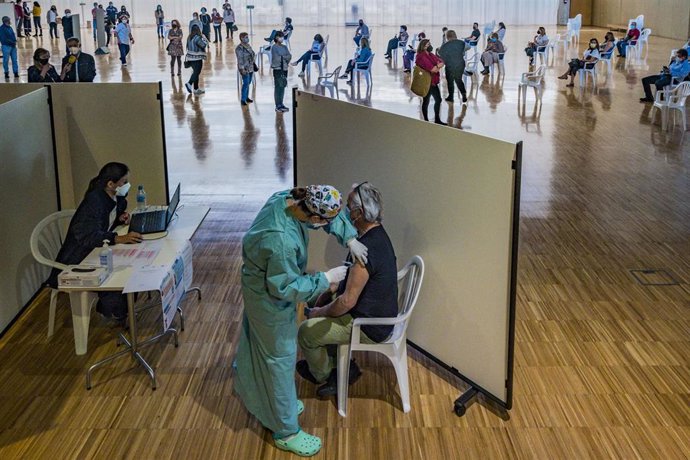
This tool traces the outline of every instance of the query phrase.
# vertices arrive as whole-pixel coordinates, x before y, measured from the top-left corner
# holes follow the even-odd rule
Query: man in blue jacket
[[[690,73],[690,63],[688,60],[688,52],[685,48],[677,49],[675,60],[667,67],[665,65],[660,74],[646,77],[642,79],[645,96],[639,100],[644,103],[650,102],[654,102],[654,98],[650,88],[653,83],[659,91],[672,83],[672,79],[679,81],[686,79]]]
[[[0,42],[2,50],[4,75],[6,80],[9,80],[9,60],[12,59],[12,65],[15,79],[19,77],[19,72],[17,56],[17,50],[16,43],[17,39],[14,31],[11,26],[11,19],[7,16],[2,17],[2,24],[0,27]]]

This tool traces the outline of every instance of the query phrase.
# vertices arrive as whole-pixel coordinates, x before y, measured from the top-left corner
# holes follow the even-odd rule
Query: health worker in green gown
[[[340,244],[349,247],[351,255],[361,263],[366,264],[367,248],[356,239],[358,233],[345,214],[341,213],[342,199],[337,189],[327,185],[313,185],[275,193],[262,208],[243,239],[242,291],[244,304],[243,323],[236,360],[235,389],[246,407],[265,427],[271,430],[277,447],[305,456],[315,455],[321,447],[321,439],[299,430],[298,416],[305,408],[297,398],[295,380],[297,326],[296,311],[297,303],[313,301],[333,283],[340,283],[345,277],[348,268],[344,266],[313,274],[306,274],[309,234],[309,230],[321,228],[338,239]]]

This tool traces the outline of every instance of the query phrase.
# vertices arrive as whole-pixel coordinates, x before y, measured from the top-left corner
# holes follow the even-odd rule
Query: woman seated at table
[[[592,38],[589,43],[589,48],[583,53],[583,59],[572,59],[569,63],[569,69],[562,75],[557,78],[564,80],[570,76],[570,83],[565,86],[569,87],[574,87],[574,78],[578,71],[584,68],[586,64],[592,64],[596,65],[596,63],[600,58],[599,43],[596,38]]]
[[[299,74],[300,77],[304,76],[304,74],[306,67],[310,62],[312,55],[318,55],[318,59],[321,59],[321,54],[325,46],[324,38],[319,34],[315,34],[313,42],[311,48],[307,51],[296,61],[290,64],[293,66],[297,66],[300,62],[302,64],[302,68]]]
[[[369,39],[363,36],[360,40],[360,48],[356,52],[354,58],[349,60],[344,74],[338,78],[343,79],[349,78],[348,83],[352,83],[352,72],[355,67],[355,65],[359,63],[360,65],[357,69],[366,69],[367,67],[363,66],[362,63],[367,63],[372,54],[371,50],[369,46]]]
[[[125,164],[114,162],[104,165],[98,175],[90,181],[88,189],[83,199],[72,218],[65,240],[56,258],[57,262],[67,265],[77,265],[96,248],[102,246],[107,239],[109,245],[117,244],[138,243],[142,241],[140,233],[132,232],[121,236],[112,231],[116,226],[129,224],[130,216],[126,211],[127,205],[126,195],[130,187],[128,176],[129,170]],[[96,310],[107,319],[122,323],[127,315],[127,305],[125,296],[119,292],[99,292],[99,299]],[[46,284],[57,288],[57,277],[60,271],[54,268]]]

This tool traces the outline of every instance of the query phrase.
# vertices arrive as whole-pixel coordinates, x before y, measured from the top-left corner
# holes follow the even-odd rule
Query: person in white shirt
[[[572,59],[569,63],[569,68],[565,73],[558,77],[559,79],[566,80],[570,75],[570,82],[565,86],[570,87],[574,87],[574,78],[578,71],[588,65],[596,65],[596,63],[600,58],[600,46],[598,41],[596,38],[592,38],[589,43],[589,48],[583,53],[583,59]]]

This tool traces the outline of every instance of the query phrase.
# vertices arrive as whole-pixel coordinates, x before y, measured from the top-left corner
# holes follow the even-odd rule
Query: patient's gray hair
[[[367,222],[374,223],[381,223],[383,216],[383,205],[381,195],[378,189],[368,182],[360,184],[353,184],[353,189],[352,202],[355,208],[363,211],[364,218]],[[364,201],[363,206],[361,200]]]

